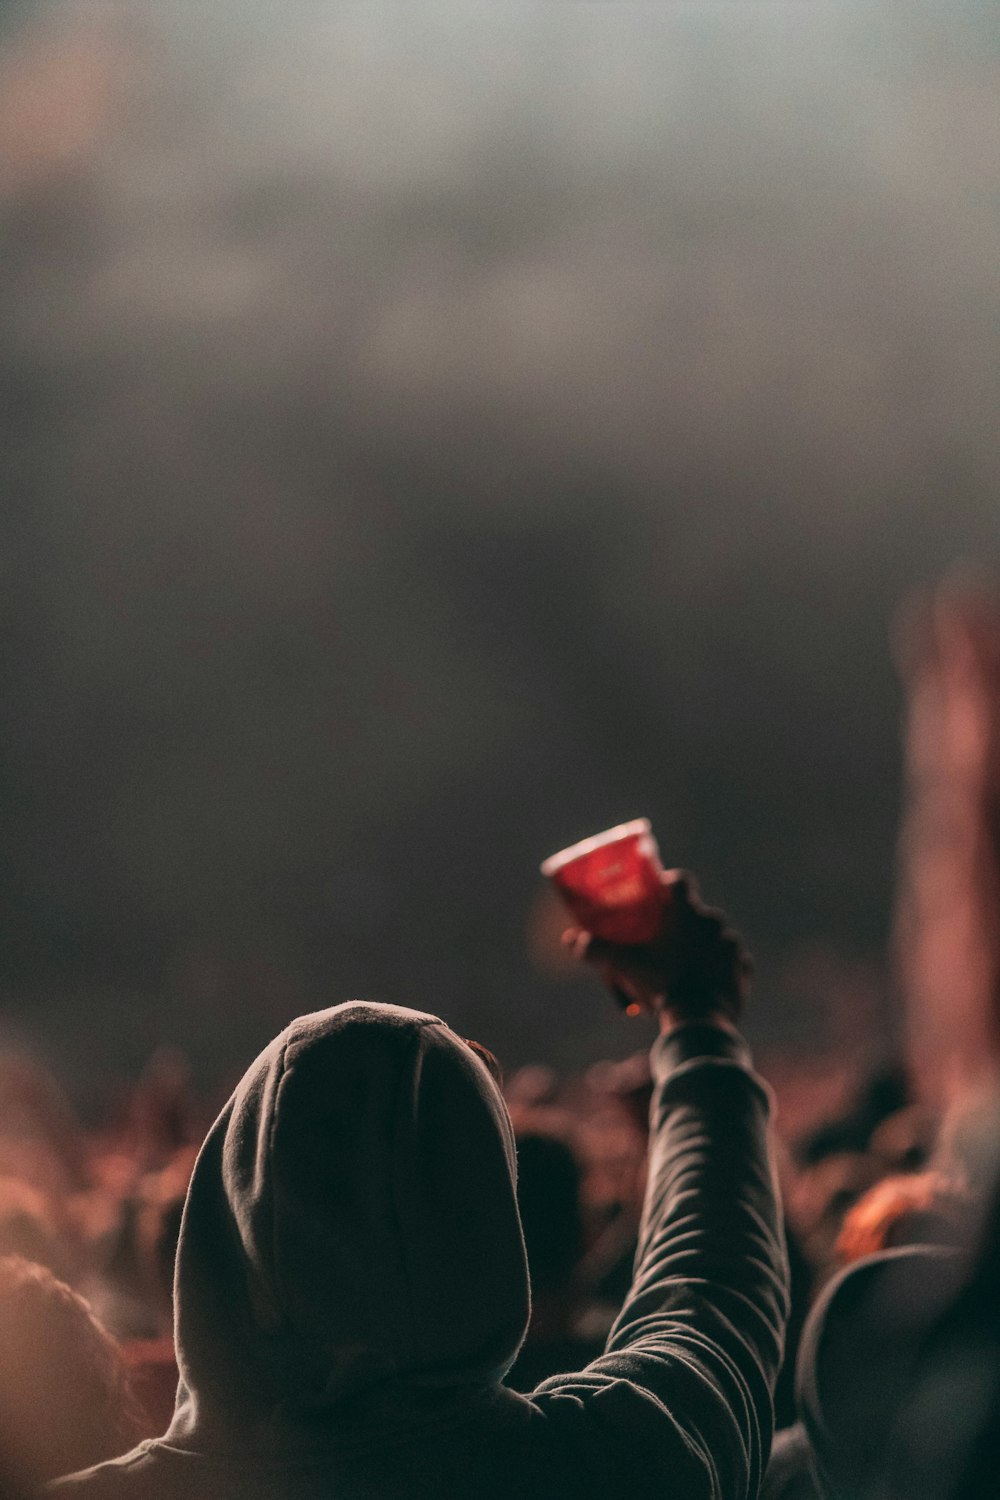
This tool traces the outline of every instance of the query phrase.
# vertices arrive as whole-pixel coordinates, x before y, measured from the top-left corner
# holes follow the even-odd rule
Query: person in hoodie
[[[771,1392],[780,1361],[787,1300],[785,1252],[766,1126],[770,1099],[735,1028],[745,962],[739,943],[675,873],[665,878],[662,941],[642,950],[613,948],[576,933],[571,942],[608,979],[657,1014],[648,1186],[633,1285],[603,1354],[583,1369],[549,1378],[527,1396],[504,1387],[529,1319],[529,1285],[515,1190],[516,1147],[503,1097],[480,1056],[437,1017],[390,1005],[353,1002],[301,1017],[275,1038],[250,1068],[205,1140],[190,1183],[180,1234],[175,1285],[179,1385],[174,1418],[165,1436],[52,1487],[59,1500],[505,1500],[617,1500],[753,1500],[767,1458],[772,1426]]]
[[[796,1384],[800,1421],[777,1433],[760,1500],[887,1500],[884,1487],[896,1443],[897,1428],[918,1377],[923,1350],[932,1327],[962,1288],[966,1259],[955,1245],[914,1244],[881,1251],[849,1266],[825,1287],[806,1321],[799,1353]],[[940,1435],[948,1429],[939,1419],[933,1429]]]

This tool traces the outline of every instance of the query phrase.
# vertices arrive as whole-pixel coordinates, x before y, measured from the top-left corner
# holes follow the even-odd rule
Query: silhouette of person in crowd
[[[785,1252],[767,1137],[768,1092],[752,1072],[736,1025],[747,961],[737,940],[675,872],[664,877],[662,936],[645,949],[616,948],[574,933],[570,946],[657,1017],[648,1183],[633,1285],[602,1355],[580,1370],[554,1376],[524,1396],[501,1384],[521,1345],[529,1313],[528,1277],[515,1191],[515,1144],[503,1096],[480,1056],[436,1017],[395,1006],[352,1002],[297,1019],[260,1054],[215,1122],[194,1167],[180,1233],[175,1286],[179,1387],[175,1414],[166,1435],[54,1486],[60,1500],[303,1500],[307,1497],[575,1497],[694,1500],[755,1496],[771,1439],[771,1393],[780,1360],[787,1299]]]

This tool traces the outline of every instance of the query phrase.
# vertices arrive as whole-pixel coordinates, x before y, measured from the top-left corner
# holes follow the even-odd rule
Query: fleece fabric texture
[[[211,1130],[194,1169],[181,1229],[176,1278],[176,1339],[181,1376],[174,1419],[164,1438],[51,1487],[58,1500],[495,1500],[505,1497],[587,1500],[749,1500],[756,1495],[772,1432],[771,1393],[779,1365],[787,1300],[785,1256],[766,1132],[768,1098],[736,1037],[703,1024],[684,1027],[655,1043],[649,1176],[634,1283],[603,1355],[581,1371],[555,1377],[524,1397],[501,1384],[523,1338],[529,1310],[526,1264],[516,1204],[514,1140],[502,1096],[477,1055],[435,1017],[385,1005],[351,1003],[298,1019],[259,1056]]]

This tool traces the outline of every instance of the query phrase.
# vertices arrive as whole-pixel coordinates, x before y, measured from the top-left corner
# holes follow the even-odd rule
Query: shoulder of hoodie
[[[544,1410],[526,1397],[504,1390],[499,1423],[466,1423],[470,1431],[413,1435],[396,1450],[381,1444],[379,1470],[388,1470],[390,1485],[386,1493],[396,1493],[404,1473],[417,1485],[414,1494],[431,1495],[422,1485],[428,1452],[451,1455],[445,1470],[467,1468],[476,1492],[491,1498],[519,1494],[526,1500],[614,1500],[639,1494],[631,1481],[621,1488],[623,1454],[609,1452],[584,1422],[582,1431],[572,1417],[581,1415],[576,1402],[556,1403]],[[331,1451],[318,1464],[315,1457],[262,1465],[238,1456],[217,1457],[187,1453],[151,1439],[125,1455],[49,1483],[38,1500],[197,1500],[203,1496],[240,1496],[242,1500],[291,1494],[326,1497],[330,1488],[330,1468],[338,1469],[346,1457],[348,1476],[364,1467],[372,1452]],[[459,1492],[450,1482],[445,1486],[448,1499]],[[518,1408],[504,1414],[514,1422],[502,1420],[504,1406]]]
[[[130,1495],[150,1468],[151,1455],[157,1446],[155,1440],[146,1440],[124,1455],[70,1475],[63,1476],[47,1484],[41,1492],[41,1500],[101,1500],[105,1496],[112,1497]]]

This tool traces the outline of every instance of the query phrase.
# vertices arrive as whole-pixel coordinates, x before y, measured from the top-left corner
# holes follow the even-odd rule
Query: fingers
[[[708,919],[717,924],[720,929],[724,927],[726,922],[725,913],[719,908],[707,906],[703,900],[697,878],[689,871],[679,868],[663,871],[661,883],[670,903],[679,909],[688,908],[699,917]]]
[[[619,973],[625,973],[633,967],[643,968],[642,949],[630,950],[627,946],[611,943],[597,937],[583,929],[571,928],[563,933],[562,942],[576,958],[599,968],[612,968]]]
[[[614,993],[620,1005],[629,1011],[637,1003],[644,1009],[652,1009],[656,999],[664,994],[666,986],[661,970],[648,949],[609,943],[581,929],[569,929],[563,935],[562,942],[576,958],[588,964]]]
[[[696,877],[689,871],[679,868],[674,868],[662,872],[661,883],[668,895],[670,900],[678,904],[701,905],[700,891]]]
[[[603,940],[581,928],[569,928],[561,940],[574,957],[590,966],[616,995],[630,1012],[635,1007],[656,1012],[669,1002],[693,1015],[722,1004],[733,1019],[739,1016],[747,994],[753,965],[739,935],[728,925],[723,911],[703,905],[695,880],[687,871],[671,870],[662,877],[665,896],[663,929],[657,941],[647,945],[623,945]]]
[[[571,927],[563,932],[561,936],[561,944],[571,953],[573,957],[582,961],[586,959],[590,945],[595,940],[590,933],[581,928]]]

